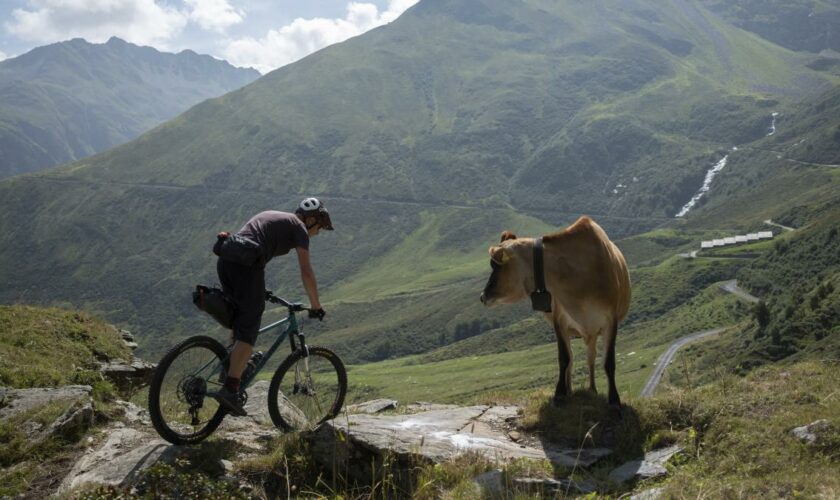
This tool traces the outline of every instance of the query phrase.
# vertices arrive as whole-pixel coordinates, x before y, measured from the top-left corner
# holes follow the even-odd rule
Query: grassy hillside
[[[709,380],[719,373],[745,373],[757,366],[781,362],[788,363],[804,359],[840,360],[840,263],[837,250],[840,245],[840,226],[836,201],[833,206],[816,208],[816,217],[797,231],[777,240],[769,251],[738,272],[739,282],[765,301],[751,312],[751,321],[732,333],[685,352],[697,380]],[[732,353],[721,360],[719,352]]]
[[[840,5],[835,1],[793,0],[737,0],[733,1],[711,0],[700,0],[710,9],[741,28],[754,32],[763,37],[780,45],[794,50],[818,53],[826,49],[840,50],[840,37],[835,30],[840,20]]]
[[[25,306],[0,306],[0,386],[15,388],[44,387],[74,384],[90,384],[100,379],[98,361],[102,359],[130,359],[132,354],[115,328],[86,313],[55,309],[48,309]]]
[[[176,54],[161,53],[149,47],[140,47],[112,37],[106,44],[93,44],[77,39],[37,48],[20,56],[0,62],[0,178],[33,171],[73,161],[105,150],[134,138],[206,98],[218,96],[247,84],[259,76],[255,70],[235,68],[224,61],[186,51]]]
[[[55,494],[57,486],[84,452],[101,442],[103,424],[122,415],[125,409],[115,407],[114,401],[118,395],[125,397],[109,380],[104,380],[99,370],[99,361],[122,359],[128,361],[132,356],[117,328],[86,312],[53,308],[21,306],[0,306],[0,388],[54,387],[79,384],[93,386],[89,397],[54,396],[37,404],[31,400],[19,411],[5,412],[0,420],[0,497],[43,497]],[[92,404],[96,415],[86,416],[78,410],[86,404]],[[8,393],[0,396],[0,408],[9,404]],[[50,427],[58,422],[63,422],[55,431]]]
[[[512,326],[506,326],[435,349],[429,353],[380,362],[349,366],[350,384],[349,398],[354,401],[380,397],[394,398],[404,402],[417,401],[455,402],[462,403],[486,397],[488,393],[521,394],[535,389],[554,388],[558,374],[557,347],[550,326],[541,318],[535,318],[533,313],[517,315],[520,321]],[[639,393],[653,370],[657,358],[672,341],[695,331],[737,324],[749,315],[749,308],[713,285],[685,303],[650,321],[643,321],[620,327],[617,348],[617,384],[622,397],[631,397]],[[584,345],[578,338],[572,342],[574,365],[574,387],[582,387],[588,380]],[[596,368],[596,380],[602,391],[606,386],[600,356]],[[344,356],[346,349],[336,348]]]
[[[0,181],[0,206],[9,216],[0,220],[0,258],[16,265],[0,268],[0,279],[15,285],[0,290],[0,302],[29,301],[83,306],[133,328],[145,350],[157,352],[180,336],[214,329],[188,302],[193,284],[216,281],[210,248],[216,231],[236,229],[253,213],[267,208],[292,209],[303,195],[321,195],[335,215],[337,232],[316,238],[312,252],[330,320],[312,331],[347,348],[351,360],[379,359],[437,348],[468,332],[491,330],[520,321],[493,316],[473,327],[483,313],[475,300],[487,270],[485,250],[505,228],[525,235],[562,227],[584,212],[594,216],[616,240],[671,223],[672,214],[699,188],[707,169],[734,145],[764,137],[774,110],[801,109],[794,103],[832,85],[837,77],[805,67],[808,59],[732,26],[695,3],[638,1],[617,6],[600,2],[530,2],[425,0],[392,23],[276,71],[235,92],[205,102],[131,143],[54,171]],[[685,225],[708,233],[760,223],[756,216],[771,212],[773,185],[782,184],[791,203],[831,191],[835,171],[826,168],[805,176],[781,167],[762,173],[766,153],[740,150],[747,168],[724,170],[704,206]],[[636,245],[628,241],[631,265],[656,264],[684,246],[669,241],[669,229]],[[292,297],[303,297],[293,259],[280,259],[269,268],[268,286]],[[672,307],[703,287],[695,282],[672,303]],[[713,210],[733,214],[739,219],[719,224]],[[756,175],[755,188],[735,189]],[[649,313],[651,304],[639,304],[637,316]],[[760,203],[750,203],[748,196],[764,195]]]

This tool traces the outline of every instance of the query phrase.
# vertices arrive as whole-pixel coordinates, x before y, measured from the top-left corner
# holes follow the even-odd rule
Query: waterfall
[[[777,117],[779,113],[774,111],[771,115],[772,119],[769,132],[766,136],[772,136],[776,131],[776,117]]]
[[[688,213],[696,204],[705,193],[709,191],[711,183],[717,173],[721,171],[726,166],[728,155],[726,155],[710,169],[707,172],[702,186],[698,191],[681,209],[674,217],[682,217]]]

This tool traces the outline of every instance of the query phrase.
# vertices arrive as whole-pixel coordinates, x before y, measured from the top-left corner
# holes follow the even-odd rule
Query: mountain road
[[[654,370],[640,394],[643,397],[649,397],[654,393],[668,365],[673,361],[673,357],[680,348],[687,344],[706,337],[717,334],[730,327],[725,326],[713,329],[695,332],[681,338],[674,342],[658,359]],[[721,290],[735,295],[741,299],[751,303],[757,303],[760,299],[750,294],[737,286],[737,280],[731,280],[720,285]]]

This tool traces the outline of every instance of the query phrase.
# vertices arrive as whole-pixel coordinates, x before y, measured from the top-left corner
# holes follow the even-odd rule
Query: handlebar
[[[274,295],[272,291],[266,290],[265,293],[265,300],[272,303],[281,305],[288,308],[291,311],[299,312],[311,310],[300,303],[294,303],[280,297]]]

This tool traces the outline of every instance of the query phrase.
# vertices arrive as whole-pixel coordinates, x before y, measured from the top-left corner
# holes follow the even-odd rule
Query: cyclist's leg
[[[223,290],[231,296],[236,304],[237,310],[233,323],[233,336],[236,341],[229,356],[228,372],[222,390],[217,393],[209,394],[235,414],[244,415],[245,411],[239,403],[240,378],[251,355],[265,306],[264,295],[265,291],[264,272],[262,268],[242,266],[219,259],[217,269]]]
[[[232,297],[237,307],[237,312],[234,318],[233,335],[236,342],[230,356],[228,376],[237,379],[241,376],[249,358],[259,329],[263,312],[265,308],[265,290],[264,269],[260,267],[250,267],[231,263],[220,259],[217,268],[220,281],[224,291]]]

